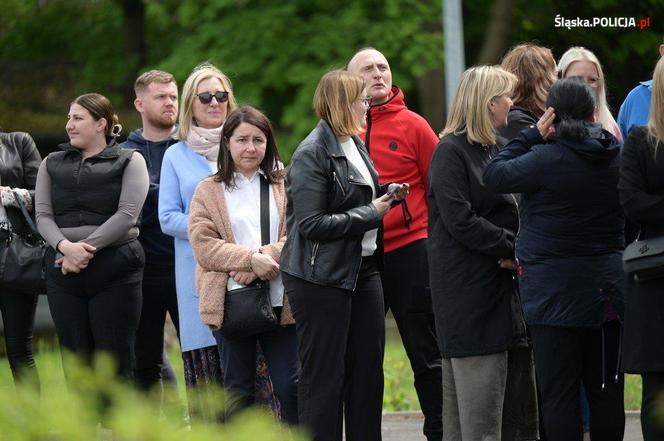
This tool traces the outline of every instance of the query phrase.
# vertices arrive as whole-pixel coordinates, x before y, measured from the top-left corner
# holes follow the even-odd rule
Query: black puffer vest
[[[75,227],[86,225],[101,225],[117,211],[121,190],[124,171],[132,156],[133,150],[120,148],[114,141],[113,141],[100,153],[84,160],[81,152],[69,144],[62,145],[63,151],[50,154],[47,158],[46,167],[52,182],[51,195],[55,221],[60,228]]]

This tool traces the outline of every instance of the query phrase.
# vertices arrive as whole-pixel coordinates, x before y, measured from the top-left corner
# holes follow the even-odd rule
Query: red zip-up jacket
[[[361,136],[369,151],[379,175],[381,185],[388,182],[409,183],[410,189],[406,201],[407,208],[403,204],[392,209],[384,218],[384,252],[393,251],[417,240],[427,239],[428,213],[427,193],[429,164],[439,139],[424,118],[408,109],[405,104],[403,92],[397,87],[393,85],[389,101],[370,107],[367,117],[367,131]]]

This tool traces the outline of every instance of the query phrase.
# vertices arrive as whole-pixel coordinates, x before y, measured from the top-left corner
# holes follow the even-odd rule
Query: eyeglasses
[[[362,97],[358,98],[365,106],[370,107],[372,102],[372,97],[368,96],[366,97]]]
[[[218,103],[222,103],[228,101],[229,96],[229,92],[225,91],[218,91],[213,94],[209,92],[205,92],[197,94],[197,96],[202,104],[210,104],[213,97],[215,98]]]

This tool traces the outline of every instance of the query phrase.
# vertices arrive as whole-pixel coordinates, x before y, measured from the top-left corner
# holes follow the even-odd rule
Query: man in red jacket
[[[392,76],[389,64],[383,54],[372,48],[364,48],[357,52],[348,63],[348,71],[364,77],[368,95],[373,99],[367,115],[367,129],[364,135],[364,141],[380,177],[381,184],[387,182],[410,183],[409,193],[404,203],[389,212],[384,218],[384,270],[381,275],[385,301],[385,311],[391,308],[414,373],[415,386],[425,419],[423,432],[429,441],[442,440],[442,381],[441,358],[435,332],[429,284],[428,264],[426,250],[428,215],[427,193],[429,164],[434,150],[439,140],[429,125],[423,118],[406,107],[402,90],[392,84]]]

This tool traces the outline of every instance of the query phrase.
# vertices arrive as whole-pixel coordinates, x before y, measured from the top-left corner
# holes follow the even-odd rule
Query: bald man
[[[367,115],[367,130],[363,139],[378,172],[381,184],[388,182],[409,183],[411,188],[403,205],[392,210],[384,217],[384,268],[381,274],[383,285],[386,312],[391,309],[397,325],[414,374],[415,386],[425,419],[423,431],[428,441],[442,441],[442,375],[440,351],[436,337],[429,284],[428,263],[426,249],[428,218],[428,207],[427,196],[429,163],[439,139],[424,118],[406,108],[403,92],[397,87],[392,85],[392,76],[389,64],[384,55],[373,48],[364,48],[356,53],[348,64],[347,70],[364,78],[368,94],[372,100]]]

